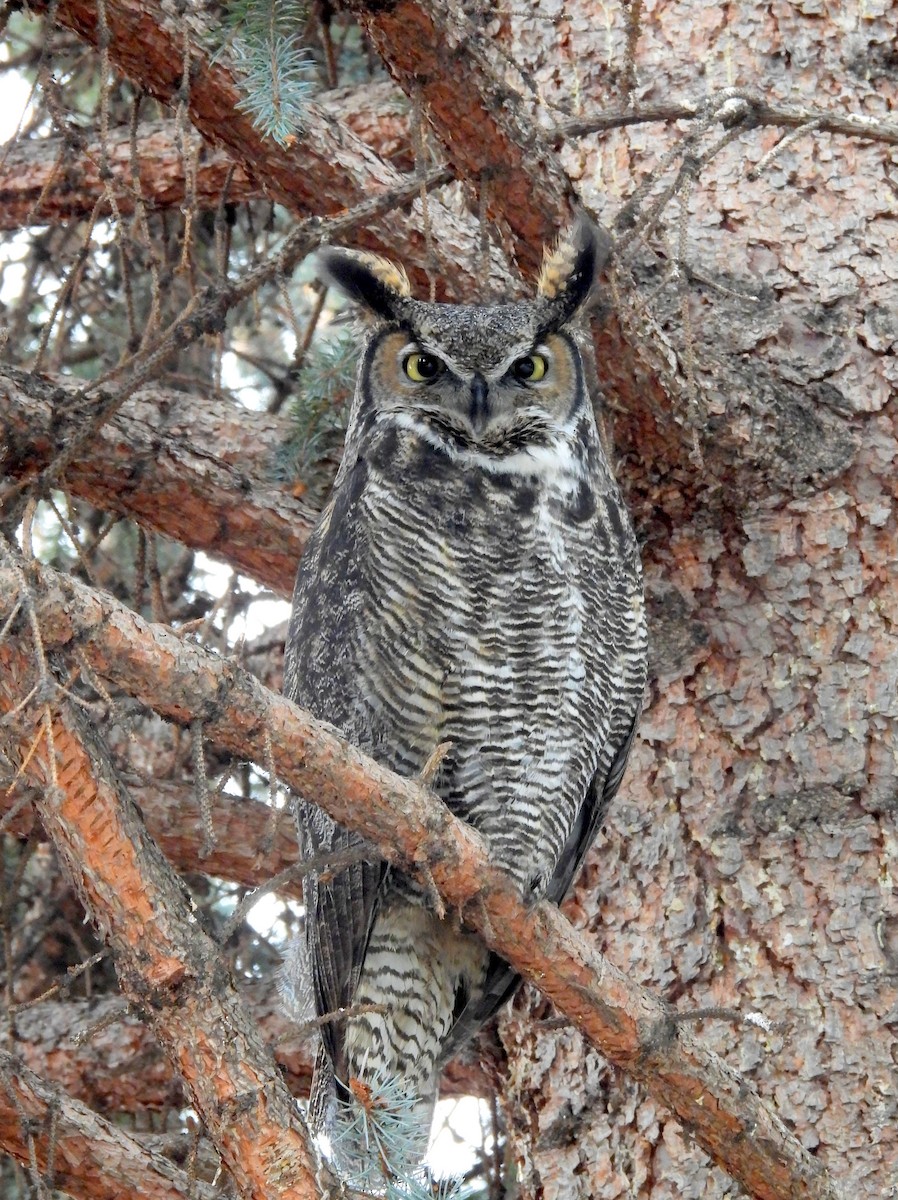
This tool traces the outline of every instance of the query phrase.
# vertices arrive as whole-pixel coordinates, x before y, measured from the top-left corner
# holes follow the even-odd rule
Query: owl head
[[[357,412],[374,407],[383,416],[391,414],[397,422],[447,446],[501,456],[515,454],[531,444],[544,444],[574,427],[585,393],[579,352],[568,330],[585,306],[609,251],[605,239],[591,222],[582,218],[546,255],[534,299],[493,305],[456,305],[427,303],[413,299],[404,270],[373,254],[330,248],[318,251],[319,272],[324,281],[358,303],[373,325],[361,370]]]

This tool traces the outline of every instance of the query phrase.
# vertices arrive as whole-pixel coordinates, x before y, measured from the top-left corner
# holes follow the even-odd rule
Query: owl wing
[[[559,904],[565,897],[581,867],[587,853],[598,833],[608,808],[619,788],[627,765],[641,711],[640,704],[606,774],[598,773],[593,777],[573,828],[563,848],[547,891],[547,898]]]
[[[589,849],[599,830],[609,805],[619,788],[628,761],[641,709],[640,705],[607,773],[597,772],[592,779],[572,830],[564,846],[546,893],[547,898],[554,903],[561,903],[578,872]],[[442,1059],[443,1063],[448,1062],[469,1037],[473,1036],[481,1026],[493,1017],[516,990],[521,978],[499,955],[491,954],[482,988],[475,999],[461,1007],[449,1037]]]
[[[366,481],[367,469],[363,461],[349,462],[345,459],[333,493],[306,549],[297,579],[287,640],[284,692],[295,702],[343,732],[353,743],[369,751],[379,735],[364,718],[358,702],[355,662],[359,617],[352,604],[362,587],[359,572],[366,548],[364,531],[355,518],[354,508]],[[304,877],[305,925],[313,995],[318,1016],[352,1006],[378,905],[387,866],[361,837],[344,829],[314,804],[301,799],[298,812],[303,857],[322,856],[335,860],[335,870],[324,867]],[[342,1074],[344,1022],[330,1021],[322,1025],[322,1036],[338,1079]],[[356,859],[347,866],[336,865],[346,856]]]
[[[352,1005],[376,913],[386,865],[372,856],[331,872],[326,870],[306,876],[304,887],[306,933],[316,1011],[321,1016]],[[300,815],[304,856],[325,855],[337,860],[365,853],[366,842],[337,824],[315,805],[302,802]],[[329,1021],[322,1026],[322,1035],[337,1077],[343,1077],[343,1022]]]

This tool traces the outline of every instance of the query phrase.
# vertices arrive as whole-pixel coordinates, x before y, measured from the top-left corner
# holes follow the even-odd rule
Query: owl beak
[[[479,436],[484,432],[490,422],[491,410],[488,394],[488,385],[486,380],[480,373],[474,373],[470,387],[469,420],[475,435]]]

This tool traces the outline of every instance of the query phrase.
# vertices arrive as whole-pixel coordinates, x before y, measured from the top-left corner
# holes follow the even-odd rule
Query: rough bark
[[[185,873],[202,868],[203,873],[255,889],[295,864],[297,853],[295,823],[289,812],[278,813],[273,823],[270,808],[259,801],[218,793],[210,797],[209,807],[216,834],[215,845],[202,854],[204,839],[200,801],[195,790],[160,779],[152,785],[131,786],[131,793],[151,834],[170,863],[180,872]],[[13,788],[0,794],[0,817],[4,817],[14,808],[18,811],[3,827],[19,838],[27,837],[34,827],[36,815],[30,802],[20,808],[20,801],[29,798]],[[299,881],[283,880],[278,893],[291,899],[302,895]],[[271,843],[262,846],[263,833]]]
[[[624,481],[644,545],[655,661],[651,698],[628,778],[568,913],[602,942],[617,966],[657,987],[684,1011],[720,1004],[765,1013],[773,1028],[706,1020],[702,1037],[754,1079],[801,1139],[859,1200],[881,1196],[898,1173],[894,1076],[898,907],[894,886],[896,707],[898,684],[894,462],[898,456],[895,408],[898,293],[894,169],[876,144],[807,131],[766,162],[783,131],[745,127],[680,193],[684,223],[672,203],[647,249],[633,242],[614,275],[615,311],[597,333],[598,365]],[[635,42],[635,103],[679,102],[692,109],[717,89],[747,83],[781,106],[823,107],[881,117],[897,104],[894,70],[895,3],[875,0],[855,9],[818,3],[709,6],[695,2],[618,6],[568,0],[564,12],[506,5],[485,49],[446,34],[463,53],[443,54],[427,32],[415,72],[414,44],[386,6],[367,5],[370,28],[397,77],[432,105],[434,126],[475,190],[492,168],[516,173],[487,195],[491,213],[504,229],[551,226],[559,194],[550,187],[540,216],[540,162],[521,152],[520,114],[454,125],[448,92],[471,114],[490,99],[478,80],[501,53],[514,62],[505,101],[546,131],[598,108],[620,109],[629,85],[626,45]],[[636,1195],[643,1200],[732,1195],[732,1185],[691,1143],[673,1118],[584,1044],[581,1033],[545,1020],[545,1004],[534,992],[502,1026],[510,1062],[505,1097],[522,1193],[569,1200]],[[563,144],[552,134],[564,170],[591,210],[612,226],[690,126],[659,123],[603,131]],[[415,260],[415,240],[379,229],[364,244]],[[403,4],[411,29],[438,29],[446,19],[434,6]],[[158,36],[136,25],[115,36],[134,45],[116,59],[139,78],[138,36]],[[693,164],[724,130],[719,124],[688,148]],[[474,295],[473,257],[461,265],[461,294]],[[240,129],[239,160],[251,163],[253,133]],[[448,274],[461,242],[440,238]],[[540,252],[517,238],[522,264],[533,266]],[[532,79],[540,101],[524,96],[521,71]],[[654,187],[672,183],[677,160]],[[452,87],[428,75],[448,71]],[[165,52],[178,63],[176,39]]]
[[[133,518],[148,529],[220,558],[283,595],[289,595],[299,557],[312,523],[312,513],[292,492],[297,486],[278,485],[279,455],[291,431],[287,419],[239,409],[227,401],[166,389],[142,389],[84,445],[65,473],[66,488],[99,508]],[[0,428],[3,434],[3,471],[6,476],[20,480],[36,476],[63,450],[86,417],[77,407],[78,388],[68,381],[41,379],[8,369],[0,372]]]
[[[185,1105],[185,1093],[180,1079],[158,1047],[145,1023],[130,1013],[120,998],[93,1000],[47,1000],[15,1014],[16,1052],[26,1067],[100,1114],[139,1113],[149,1110],[164,1111]],[[274,977],[262,983],[238,984],[238,992],[273,1052],[293,1096],[308,1096],[315,1043],[285,1015]],[[449,1064],[441,1083],[441,1095],[489,1095],[490,1082],[480,1062],[471,1060]]]
[[[243,1198],[265,1200],[277,1185],[284,1200],[306,1200],[318,1194],[311,1159],[294,1105],[257,1028],[239,1001],[214,941],[202,931],[181,886],[150,837],[93,728],[74,705],[51,708],[40,696],[45,689],[33,655],[6,644],[0,648],[0,706],[10,718],[4,740],[9,753],[39,789],[37,801],[39,815],[88,911],[111,946],[122,991],[143,1016],[183,1080],[189,1094]]]
[[[426,874],[448,906],[462,914],[487,942],[554,1001],[591,1041],[677,1115],[701,1145],[738,1180],[762,1200],[782,1200],[786,1197],[837,1197],[823,1167],[806,1153],[746,1081],[671,1020],[669,1009],[604,959],[549,903],[526,908],[509,879],[491,866],[481,838],[416,783],[391,774],[286,700],[271,693],[240,668],[148,624],[116,602],[35,564],[28,570],[34,597],[25,599],[13,569],[0,570],[1,620],[12,614],[19,599],[29,606],[46,651],[60,652],[75,641],[91,668],[174,721],[201,719],[210,742],[232,752],[261,758],[268,744],[280,778],[297,793],[311,797],[334,818],[368,838],[388,861]],[[198,951],[177,946],[157,963],[158,981],[141,972],[160,1005],[173,986],[183,990],[185,970],[199,974]],[[86,829],[71,860],[102,871],[124,853],[133,861],[134,888],[149,870],[140,871],[139,858],[150,851],[137,840],[137,860],[122,839],[111,838],[94,852]],[[99,920],[123,923],[122,900],[82,873],[82,885]],[[13,675],[0,692],[3,707],[10,712],[26,692],[20,666],[22,650],[0,648],[0,663]],[[251,1195],[265,1167],[256,1152],[237,1174]],[[172,1054],[179,1024],[170,1012],[153,1026]],[[41,814],[60,847],[74,839],[44,802]],[[209,1127],[230,1166],[235,1143],[220,1121]],[[193,1059],[179,1042],[186,1085],[196,1094]],[[128,876],[120,865],[117,871],[122,896],[128,899]],[[198,1091],[207,1122],[210,1096]]]
[[[134,146],[138,180],[133,179],[130,129],[123,127],[110,129],[105,145],[100,139],[78,136],[34,138],[11,146],[0,167],[0,231],[88,217],[99,202],[102,215],[111,212],[111,202],[103,199],[110,190],[118,214],[132,216],[139,196],[148,211],[180,207],[188,198],[188,174],[175,120],[143,121],[136,131]],[[394,169],[404,172],[414,170],[414,157],[410,151],[408,111],[398,103],[396,88],[388,81],[366,86],[363,97],[353,88],[336,89],[322,96],[320,106],[333,120],[340,121]],[[262,184],[252,179],[246,169],[220,148],[202,146],[190,185],[190,197],[198,209],[216,209],[221,202],[236,203],[265,195]]]
[[[132,1196],[145,1200],[182,1200],[189,1195],[197,1200],[211,1200],[219,1191],[189,1175],[164,1156],[150,1149],[125,1130],[106,1121],[82,1103],[62,1094],[4,1050],[0,1052],[0,1148],[38,1171],[43,1180],[35,1179],[35,1186],[51,1186],[68,1190],[74,1195],[89,1194],[93,1200],[126,1200]]]
[[[698,360],[696,403],[663,401],[612,340],[599,336],[599,376],[614,406],[613,431],[644,550],[655,664],[650,700],[627,777],[569,911],[618,965],[669,997],[684,1012],[718,1004],[766,1014],[773,1030],[708,1019],[702,1037],[755,1080],[803,1143],[831,1168],[848,1195],[873,1199],[887,1193],[898,1173],[895,1076],[897,895],[894,886],[898,664],[896,632],[896,521],[898,278],[893,152],[865,141],[807,131],[753,178],[747,176],[783,134],[770,127],[740,136],[704,169],[688,197],[686,293]],[[733,1190],[662,1111],[585,1047],[578,1033],[539,1022],[546,1008],[535,995],[502,1025],[510,1062],[506,1101],[525,1196],[723,1198]],[[892,53],[898,9],[888,1],[861,10],[815,5],[661,3],[646,6],[636,52],[637,104],[693,99],[735,83],[751,86],[776,105],[887,119],[898,103]],[[570,73],[576,73],[581,115],[619,103],[626,34],[626,8],[609,9],[609,27],[597,29],[591,5],[567,4],[552,51],[538,14],[518,9],[509,37],[521,65],[532,69],[548,105],[571,100]],[[610,223],[686,128],[637,127],[582,139],[562,149],[563,162],[588,204]],[[671,280],[646,308],[646,291],[621,296],[681,382],[685,373],[681,288],[673,268],[680,231],[675,204],[641,269],[654,287]],[[693,435],[703,455],[689,460]],[[758,467],[741,471],[748,450]]]
[[[211,62],[209,33],[201,14],[188,11],[173,15],[163,0],[107,0],[105,11],[108,28],[110,60],[118,70],[165,104],[175,104],[180,93],[185,55],[191,65],[187,109],[192,127],[213,146],[221,146],[269,196],[297,216],[334,214],[399,185],[402,177],[324,106],[310,100],[305,113],[303,135],[289,149],[261,135],[239,106],[241,94],[238,82],[221,62]],[[450,211],[436,199],[429,202],[427,221],[446,261],[456,264],[450,279],[438,279],[441,291],[451,298],[491,278],[494,287],[506,283],[507,275],[500,256],[492,253],[476,272],[471,269],[478,256],[479,233],[473,220]],[[421,284],[425,283],[432,264],[419,202],[413,206],[413,221],[388,214],[357,234],[357,243],[369,249],[400,255]],[[57,20],[96,47],[99,36],[98,9],[94,0],[62,0],[52,7]],[[31,6],[36,12],[47,12],[47,0],[34,0]]]

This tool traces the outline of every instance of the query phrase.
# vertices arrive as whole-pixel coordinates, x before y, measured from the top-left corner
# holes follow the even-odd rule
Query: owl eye
[[[523,382],[535,382],[541,380],[545,375],[548,369],[547,359],[541,354],[532,354],[520,358],[512,364],[511,373],[514,378]]]
[[[420,352],[413,352],[406,357],[403,363],[403,368],[407,376],[413,381],[419,383],[432,381],[446,369],[444,363],[436,356]]]

